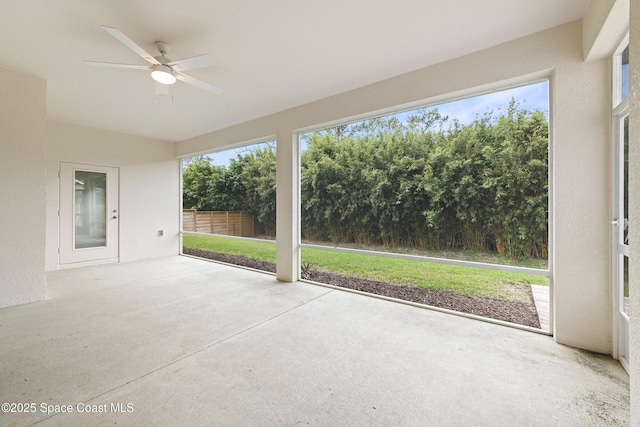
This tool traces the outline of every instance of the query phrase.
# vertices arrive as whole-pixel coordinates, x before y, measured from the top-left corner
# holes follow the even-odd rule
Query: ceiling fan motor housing
[[[176,82],[176,73],[170,66],[163,64],[160,65],[156,64],[151,66],[151,75],[153,79],[160,83],[165,84],[172,84]]]

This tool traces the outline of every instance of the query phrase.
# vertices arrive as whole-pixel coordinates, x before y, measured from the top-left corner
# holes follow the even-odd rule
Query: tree
[[[230,171],[238,186],[243,191],[238,191],[235,196],[239,199],[242,209],[253,214],[267,235],[275,236],[276,218],[276,161],[275,148],[268,145],[262,148],[258,148],[248,153],[241,155],[231,162]]]
[[[183,171],[183,208],[187,209],[210,210],[211,204],[209,198],[212,182],[212,177],[214,174],[214,167],[205,156],[198,156],[186,162],[186,166]]]

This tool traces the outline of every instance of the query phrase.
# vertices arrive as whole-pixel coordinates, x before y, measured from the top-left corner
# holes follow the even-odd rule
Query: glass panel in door
[[[621,302],[620,307],[622,312],[629,316],[629,289],[628,268],[629,244],[628,240],[629,226],[629,217],[628,212],[629,200],[628,193],[629,171],[629,116],[627,115],[623,120],[621,124],[620,157],[620,167],[621,171],[620,178],[620,186],[619,193],[621,197],[621,201],[619,220],[621,230],[618,234],[619,238],[618,244],[621,264],[619,282],[621,298]]]
[[[106,212],[107,174],[102,172],[93,172],[89,171],[75,170],[74,183],[74,249],[104,247],[107,245],[106,238],[107,233]]]

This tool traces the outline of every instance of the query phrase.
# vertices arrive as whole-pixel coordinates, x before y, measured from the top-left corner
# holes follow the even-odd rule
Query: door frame
[[[628,32],[620,42],[611,59],[612,69],[612,80],[611,95],[612,105],[611,128],[611,195],[611,257],[612,335],[612,356],[619,361],[626,371],[630,371],[629,348],[629,332],[630,316],[624,312],[624,288],[620,285],[624,286],[624,256],[628,256],[628,247],[624,241],[624,231],[626,227],[624,215],[624,139],[624,118],[629,116],[629,97],[623,99],[622,90],[623,83],[622,70],[622,54],[629,44],[629,37]]]
[[[119,184],[119,168],[108,166],[61,161],[59,165],[59,192],[58,229],[59,233],[58,240],[58,264],[60,269],[119,262],[120,220],[119,195],[120,191]],[[101,247],[76,249],[74,244],[75,234],[75,174],[76,170],[101,173],[105,173],[107,178],[106,185],[107,196],[105,201],[106,237],[106,245]]]

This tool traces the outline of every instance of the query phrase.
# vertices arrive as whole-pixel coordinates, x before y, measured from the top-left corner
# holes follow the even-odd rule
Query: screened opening
[[[549,174],[548,81],[438,105],[318,130],[301,135],[301,196],[302,278],[426,304],[532,327],[548,330]]]
[[[275,272],[276,176],[276,150],[274,140],[261,143],[199,156],[183,160],[183,253],[259,269]]]

